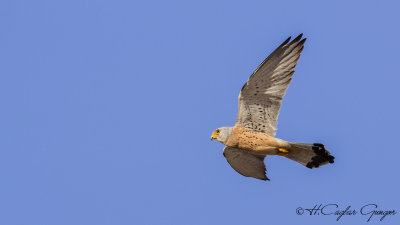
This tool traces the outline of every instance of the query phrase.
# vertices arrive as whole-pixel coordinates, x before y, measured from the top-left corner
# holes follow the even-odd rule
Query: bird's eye
[[[219,132],[220,134],[220,130],[216,130],[217,135]]]

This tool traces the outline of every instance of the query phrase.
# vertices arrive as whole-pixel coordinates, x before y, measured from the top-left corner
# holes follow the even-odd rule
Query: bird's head
[[[212,133],[211,138],[211,140],[216,139],[220,142],[224,144],[229,138],[231,134],[232,128],[233,127],[222,127],[217,129]]]

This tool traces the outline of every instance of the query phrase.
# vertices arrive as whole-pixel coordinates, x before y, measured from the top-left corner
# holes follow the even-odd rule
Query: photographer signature
[[[324,204],[314,205],[314,208],[308,208],[298,207],[295,212],[299,215],[332,215],[337,216],[336,220],[338,221],[344,216],[353,216],[359,214],[368,217],[367,222],[368,222],[374,217],[378,217],[381,222],[385,217],[397,214],[397,210],[384,210],[378,209],[378,204],[367,204],[359,208],[359,210],[353,209],[350,205],[343,209],[339,209],[339,204],[330,204],[322,205]]]

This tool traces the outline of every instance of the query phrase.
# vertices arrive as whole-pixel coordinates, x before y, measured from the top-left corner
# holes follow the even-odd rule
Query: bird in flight
[[[267,155],[277,155],[286,157],[299,163],[311,169],[330,163],[334,163],[334,157],[325,148],[324,144],[314,143],[309,144],[303,143],[298,143],[285,141],[274,137],[277,124],[277,120],[282,100],[288,87],[294,73],[294,69],[300,57],[306,38],[302,39],[302,33],[291,41],[291,36],[286,40],[265,59],[252,74],[241,90],[239,96],[239,107],[237,119],[235,126],[231,127],[222,127],[217,129],[212,133],[211,140],[215,139],[227,146],[223,150],[223,154],[232,168],[242,175],[248,177],[252,177],[263,180],[269,180],[266,174],[266,170],[264,160]]]

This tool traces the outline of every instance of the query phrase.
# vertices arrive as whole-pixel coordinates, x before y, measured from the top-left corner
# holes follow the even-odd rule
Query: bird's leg
[[[276,155],[277,153],[277,148],[275,147],[258,146],[257,146],[255,148],[254,147],[252,151],[254,154],[261,155]]]
[[[282,156],[288,156],[289,153],[288,150],[287,150],[283,148],[278,148],[278,152],[277,155]]]
[[[260,155],[275,155],[284,156],[288,156],[289,152],[289,151],[284,148],[270,147],[258,146],[254,148],[252,152],[255,154]]]

